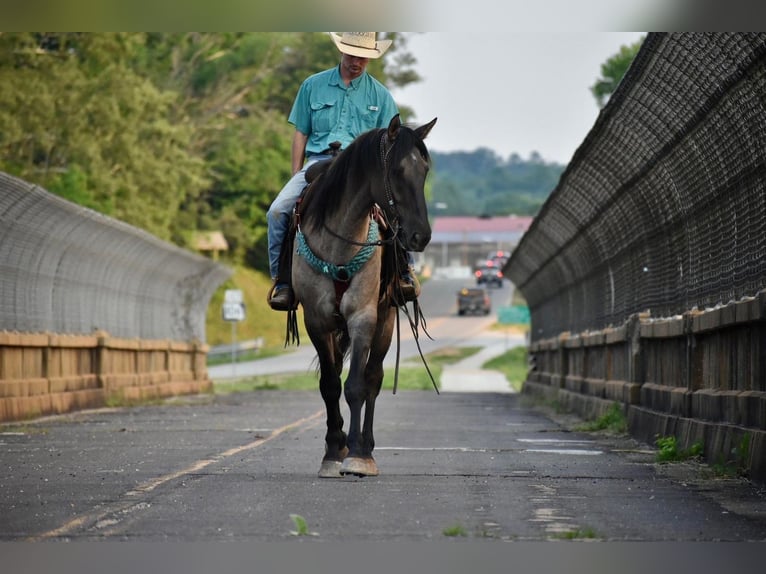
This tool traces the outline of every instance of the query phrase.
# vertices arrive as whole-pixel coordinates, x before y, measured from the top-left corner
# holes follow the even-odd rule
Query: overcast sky
[[[411,35],[407,49],[417,58],[416,69],[424,81],[392,92],[398,104],[411,106],[416,112],[415,123],[424,123],[438,116],[438,122],[427,139],[429,149],[437,151],[472,151],[480,147],[492,149],[505,159],[514,151],[525,159],[535,150],[546,160],[566,164],[592,127],[599,111],[589,88],[599,76],[601,63],[619,51],[620,46],[634,43],[645,34],[640,32],[520,33],[489,34],[480,32],[427,32]]]

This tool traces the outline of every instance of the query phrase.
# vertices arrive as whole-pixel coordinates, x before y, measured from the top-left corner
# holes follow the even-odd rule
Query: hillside
[[[565,166],[554,162],[546,162],[534,151],[526,161],[517,154],[513,154],[505,160],[490,149],[481,148],[471,152],[431,152],[433,163],[433,172],[429,210],[432,214],[447,215],[535,215],[557,184]]]

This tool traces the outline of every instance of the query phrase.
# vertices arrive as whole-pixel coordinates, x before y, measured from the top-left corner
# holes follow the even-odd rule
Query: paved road
[[[292,539],[295,528],[289,514],[304,516],[313,540],[407,541],[442,540],[455,533],[474,540],[546,540],[569,536],[616,540],[766,540],[766,508],[762,495],[750,483],[701,481],[687,467],[672,475],[654,465],[652,451],[629,440],[571,432],[551,418],[526,406],[523,396],[509,393],[463,393],[404,392],[380,397],[376,433],[380,477],[320,480],[316,476],[323,449],[324,412],[317,392],[262,391],[237,395],[189,398],[158,406],[85,412],[7,428],[0,437],[0,540],[99,540],[164,541],[239,540],[268,541]]]
[[[576,420],[532,407],[525,396],[507,392],[481,392],[480,382],[493,379],[479,369],[484,359],[520,342],[501,332],[484,330],[479,318],[462,321],[456,334],[448,316],[436,318],[453,344],[482,344],[482,354],[444,371],[455,385],[439,395],[426,390],[381,394],[376,419],[376,458],[382,475],[372,478],[317,479],[316,474],[323,451],[324,413],[319,393],[274,391],[184,398],[158,405],[127,409],[101,409],[3,427],[0,438],[0,541],[270,541],[295,540],[292,513],[306,518],[309,540],[328,541],[539,541],[572,537],[616,541],[766,541],[766,498],[760,487],[740,479],[720,480],[705,477],[705,469],[692,464],[657,466],[652,449],[629,439],[573,431]]]

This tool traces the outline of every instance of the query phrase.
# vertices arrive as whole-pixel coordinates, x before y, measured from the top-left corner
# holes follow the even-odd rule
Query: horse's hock
[[[143,231],[71,203],[9,175],[0,173],[0,366],[0,421],[16,420],[79,409],[202,391],[211,388],[206,369],[205,318],[208,301],[218,285],[231,271],[203,257],[170,245]]]
[[[766,35],[762,34],[649,34],[637,57],[504,269],[526,298],[531,312],[531,355],[536,366],[528,375],[524,391],[551,396],[587,417],[596,417],[616,402],[624,407],[631,433],[652,444],[658,436],[674,435],[684,449],[701,441],[708,461],[737,467],[760,480],[766,480],[766,150]]]

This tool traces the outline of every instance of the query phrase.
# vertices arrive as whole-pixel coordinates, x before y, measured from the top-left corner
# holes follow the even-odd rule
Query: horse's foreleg
[[[368,363],[365,376],[366,388],[365,413],[361,439],[362,445],[362,452],[371,458],[375,445],[373,430],[375,404],[381,388],[384,374],[382,363],[382,359],[374,361],[372,357]]]
[[[367,361],[369,353],[369,335],[354,337],[353,327],[349,326],[349,330],[352,334],[351,359],[348,376],[344,385],[344,394],[350,413],[348,440],[349,453],[342,465],[341,473],[363,476],[373,476],[378,474],[378,470],[370,450],[365,448],[362,429],[362,409],[368,397],[365,378]],[[368,328],[359,333],[367,333],[373,330]]]
[[[392,309],[387,309],[387,315],[383,315],[385,311],[381,308],[379,317],[384,318],[378,325],[370,352],[365,372],[366,394],[364,423],[362,433],[362,450],[371,457],[375,446],[375,442],[373,430],[375,405],[381,389],[384,376],[383,361],[390,347],[393,331],[393,323],[395,315]]]
[[[357,363],[353,362],[356,356],[352,356],[352,366],[345,387],[345,395],[351,411],[351,417],[349,435],[349,455],[344,462],[341,472],[367,476],[378,475],[378,469],[372,454],[375,444],[373,432],[375,403],[381,389],[383,378],[383,369],[382,362],[391,343],[392,321],[393,314],[389,313],[384,321],[376,326],[371,345],[366,346]],[[363,404],[365,408],[363,427],[361,421],[361,408]]]
[[[325,438],[325,452],[318,476],[324,478],[340,477],[341,464],[348,452],[346,435],[343,431],[343,420],[340,409],[341,383],[335,359],[336,355],[331,337],[322,337],[321,343],[312,339],[318,354],[320,369],[320,392],[326,407],[327,419],[327,430]]]

